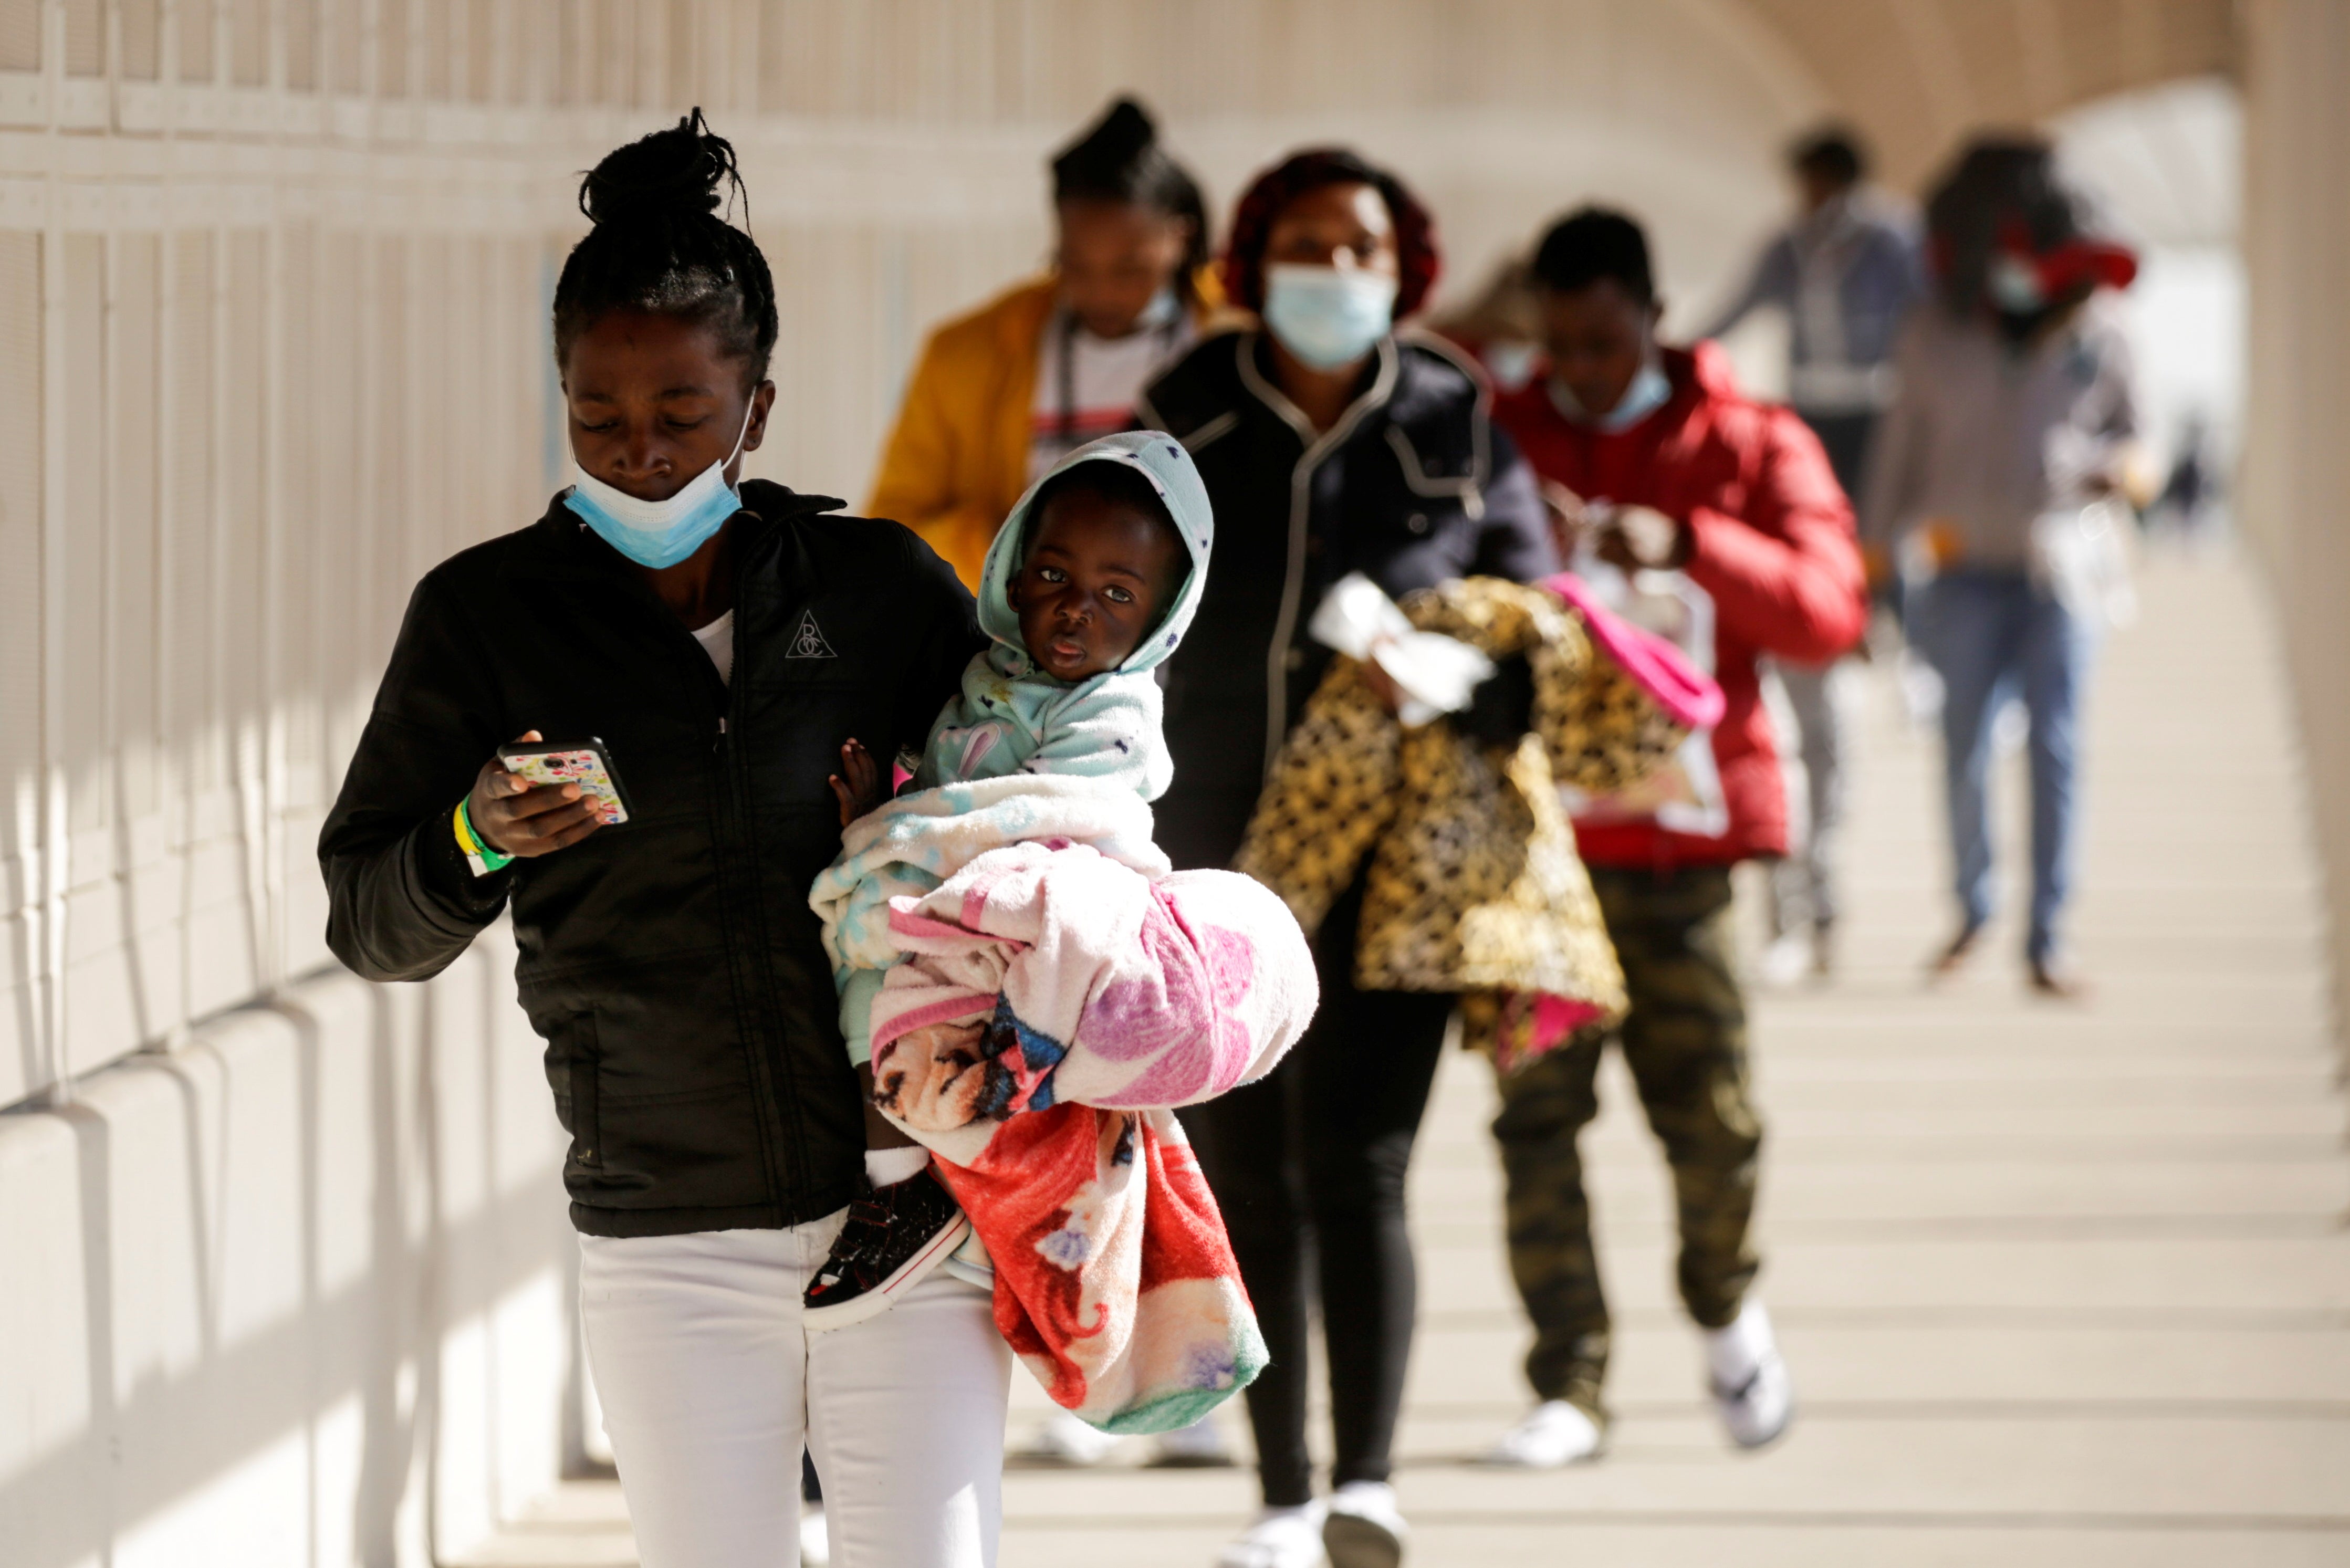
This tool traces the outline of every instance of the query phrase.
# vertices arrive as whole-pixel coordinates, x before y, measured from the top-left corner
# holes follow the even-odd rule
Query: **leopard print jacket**
[[[1461,993],[1467,1043],[1513,1060],[1512,1034],[1528,1028],[1526,1000],[1537,992],[1587,1005],[1602,1024],[1619,1019],[1626,1005],[1623,977],[1557,793],[1561,783],[1597,794],[1618,791],[1667,761],[1687,733],[1587,639],[1579,616],[1537,588],[1477,576],[1412,595],[1401,606],[1416,627],[1461,639],[1497,660],[1525,654],[1534,680],[1532,730],[1513,747],[1482,747],[1441,720],[1407,731],[1372,691],[1356,661],[1337,657],[1278,754],[1234,865],[1284,898],[1310,938],[1369,856],[1355,970],[1362,989]]]

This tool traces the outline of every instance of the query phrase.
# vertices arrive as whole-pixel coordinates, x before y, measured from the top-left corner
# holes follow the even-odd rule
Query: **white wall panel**
[[[2341,525],[2342,498],[2350,488],[2350,448],[2342,438],[2350,412],[2350,320],[2343,306],[2345,279],[2350,277],[2350,208],[2343,199],[2343,172],[2350,164],[2350,109],[2341,88],[2350,66],[2350,11],[2323,0],[2257,0],[2247,6],[2245,246],[2250,303],[2248,400],[2241,487],[2236,509],[2265,561],[2282,616],[2317,834],[2329,873],[2336,1019],[2350,1018],[2350,718],[2342,697],[2350,681],[2350,618],[2344,615],[2345,585],[2350,583],[2350,535]]]
[[[279,1007],[232,1012],[168,1052],[143,1053],[80,1080],[70,1106],[0,1116],[0,1556],[13,1568],[72,1568],[78,1564],[424,1564],[453,1555],[557,1475],[574,1341],[569,1237],[557,1176],[563,1143],[545,1108],[537,1044],[504,999],[511,945],[496,938],[428,988],[373,989],[344,974],[295,986]]]
[[[0,232],[0,557],[21,564],[0,576],[0,1104],[18,1098],[53,1075],[44,976],[48,961],[38,907],[46,887],[39,849],[47,836],[41,821],[44,692],[42,648],[44,575],[22,565],[42,559],[44,493],[41,235]],[[0,26],[0,57],[6,54],[6,28]]]
[[[0,1366],[0,1478],[40,1474],[47,1483],[0,1507],[0,1527],[14,1553],[30,1562],[76,1563],[95,1559],[89,1516],[105,1503],[107,1480],[101,1455],[88,1440],[106,1383],[101,1337],[90,1334],[93,1272],[102,1270],[103,1232],[87,1209],[79,1144],[66,1116],[0,1120],[0,1253],[8,1259],[10,1288],[0,1289],[0,1345],[10,1347]]]

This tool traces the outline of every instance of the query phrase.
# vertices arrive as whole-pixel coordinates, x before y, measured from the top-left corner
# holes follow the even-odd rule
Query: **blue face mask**
[[[1335,370],[1361,359],[1391,329],[1398,288],[1397,280],[1374,274],[1320,266],[1275,265],[1266,269],[1263,321],[1284,348],[1305,365],[1319,370]]]
[[[614,548],[639,565],[659,570],[686,560],[742,508],[738,492],[725,483],[724,471],[741,452],[753,410],[748,408],[733,452],[701,472],[671,496],[657,503],[631,496],[589,473],[575,460],[575,483],[564,504]]]
[[[1628,429],[1669,400],[1672,390],[1669,379],[1653,358],[1644,363],[1613,410],[1596,416],[1585,410],[1564,382],[1554,379],[1549,387],[1554,404],[1565,418],[1609,434]]]

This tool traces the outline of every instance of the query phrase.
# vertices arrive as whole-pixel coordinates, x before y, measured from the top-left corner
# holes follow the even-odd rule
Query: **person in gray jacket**
[[[1926,289],[1916,236],[1908,214],[1867,184],[1866,154],[1852,134],[1833,126],[1806,136],[1788,154],[1802,204],[1801,214],[1763,250],[1742,292],[1719,314],[1702,337],[1720,337],[1760,307],[1777,307],[1790,321],[1789,401],[1821,440],[1837,480],[1849,496],[1858,496],[1872,437],[1895,389],[1891,358],[1898,329]],[[1760,965],[1764,981],[1785,983],[1806,968],[1827,974],[1836,904],[1832,856],[1844,813],[1846,751],[1838,667],[1773,660],[1799,732],[1799,751],[1806,776],[1807,827],[1800,842],[1774,870],[1771,908],[1773,942]]]
[[[2045,142],[1986,139],[1967,150],[1929,202],[1938,301],[1911,319],[1896,353],[1902,390],[1880,435],[1859,517],[1865,552],[1881,579],[1902,535],[1915,532],[1932,567],[1911,618],[1914,640],[1939,674],[1958,929],[1933,962],[1936,974],[1951,973],[1968,960],[1993,910],[1987,788],[1994,721],[2008,699],[2020,696],[2029,713],[2032,888],[2024,955],[2033,989],[2047,996],[2078,996],[2083,987],[2061,951],[2060,924],[2071,881],[2083,697],[2095,643],[2122,596],[2116,496],[2131,488],[2136,418],[2129,344],[2100,291],[2127,286],[2137,270],[2134,254],[2104,233],[2086,197],[2064,184]]]

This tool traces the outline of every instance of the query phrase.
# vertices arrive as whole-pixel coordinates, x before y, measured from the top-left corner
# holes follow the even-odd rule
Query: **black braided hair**
[[[712,134],[699,108],[675,125],[610,151],[582,181],[578,205],[595,226],[572,248],[557,281],[553,306],[554,346],[558,368],[579,336],[610,310],[639,310],[680,317],[713,328],[726,355],[743,361],[751,386],[764,380],[779,330],[775,286],[767,263],[751,236],[719,215],[723,187],[748,206],[732,144]]]
[[[1159,144],[1154,121],[1135,99],[1121,97],[1086,131],[1055,156],[1052,164],[1054,202],[1097,201],[1140,206],[1166,217],[1190,220],[1191,238],[1174,286],[1188,298],[1194,275],[1211,255],[1208,219],[1201,192],[1193,179]]]

